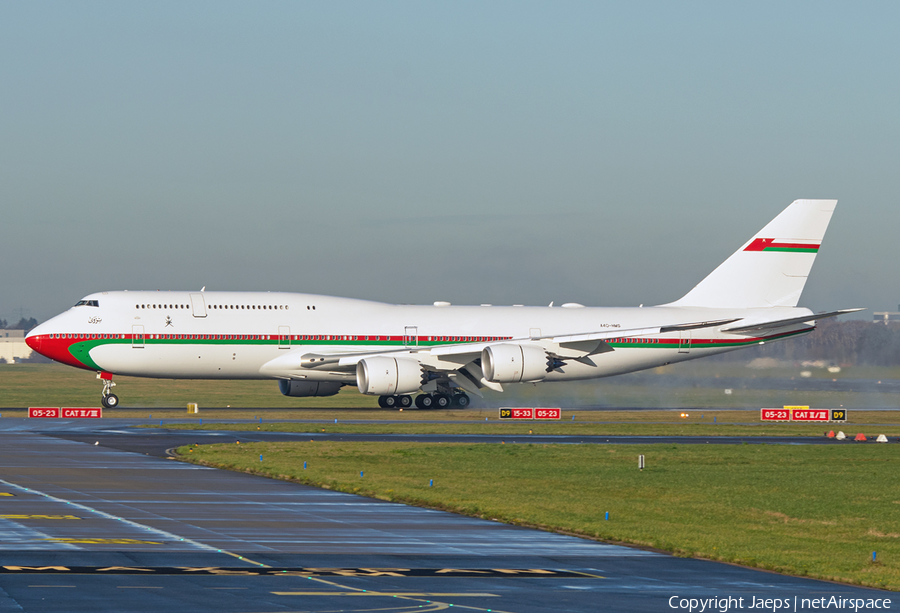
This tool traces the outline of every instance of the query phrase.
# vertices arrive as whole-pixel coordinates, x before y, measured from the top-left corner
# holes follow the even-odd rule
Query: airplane
[[[100,402],[108,409],[118,406],[113,375],[176,379],[275,379],[283,395],[298,397],[333,396],[344,386],[356,385],[361,393],[376,396],[382,408],[417,406],[421,408],[467,407],[472,393],[480,397],[484,389],[503,391],[503,384],[566,381],[613,376],[795,337],[815,330],[816,321],[861,309],[817,313],[796,306],[836,205],[837,200],[796,200],[679,300],[657,306],[630,308],[587,307],[572,302],[556,306],[454,306],[442,301],[429,305],[396,305],[356,299],[297,293],[191,291],[111,291],[91,294],[28,333],[25,341],[35,351],[58,362],[96,372],[103,385]]]

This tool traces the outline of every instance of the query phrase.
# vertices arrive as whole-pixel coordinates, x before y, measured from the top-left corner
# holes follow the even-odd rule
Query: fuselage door
[[[203,318],[207,316],[205,301],[203,295],[200,293],[189,294],[192,308],[192,313],[195,318]]]
[[[418,343],[418,339],[417,326],[406,326],[405,328],[403,340],[404,346],[409,347],[417,347]]]
[[[144,325],[132,325],[132,348],[144,348]]]
[[[678,353],[689,353],[691,346],[691,330],[681,330],[679,340],[679,344]]]
[[[290,326],[278,326],[278,337],[279,349],[289,349],[291,340],[290,339]]]

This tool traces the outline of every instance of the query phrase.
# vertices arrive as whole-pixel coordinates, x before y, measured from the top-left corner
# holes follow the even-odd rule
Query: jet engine
[[[382,356],[377,356],[362,359],[358,362],[356,371],[358,389],[362,394],[383,395],[390,395],[407,394],[417,391],[423,383],[423,373],[419,362],[415,360]]]
[[[330,381],[287,380],[279,380],[279,387],[282,394],[286,396],[297,397],[324,396],[331,396],[337,394],[342,385],[340,382]]]
[[[547,376],[548,360],[545,350],[541,347],[534,345],[502,344],[487,346],[482,352],[481,362],[484,375],[486,380],[497,383],[511,383],[543,380]]]

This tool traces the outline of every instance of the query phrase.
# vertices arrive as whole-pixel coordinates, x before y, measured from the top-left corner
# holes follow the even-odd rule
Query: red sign
[[[47,408],[29,407],[28,412],[29,418],[59,418],[60,414],[60,408]]]
[[[102,408],[62,408],[61,410],[63,418],[102,418]]]
[[[791,421],[791,409],[762,408],[761,411],[761,421]]]
[[[537,408],[534,410],[535,414],[535,419],[561,419],[561,408]]]
[[[794,409],[792,412],[792,421],[820,422],[824,421],[825,422],[830,421],[829,409]]]
[[[502,419],[527,419],[529,420],[534,419],[534,408],[501,408],[499,417]]]
[[[846,410],[842,409],[833,410],[825,409],[811,409],[807,406],[785,406],[782,408],[765,408],[761,409],[761,421],[781,421],[814,422],[845,421],[847,420]]]

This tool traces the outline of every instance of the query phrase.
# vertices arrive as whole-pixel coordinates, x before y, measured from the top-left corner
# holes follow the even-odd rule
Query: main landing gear
[[[111,393],[112,388],[116,386],[116,383],[112,381],[112,375],[108,373],[102,372],[97,374],[97,378],[103,380],[103,387],[101,399],[101,403],[103,407],[109,409],[116,408],[120,401],[116,395]]]
[[[405,408],[412,405],[412,397],[408,395],[389,395],[385,396],[379,396],[378,403],[381,408]]]
[[[463,393],[451,394],[438,393],[434,394],[420,394],[415,399],[415,404],[418,409],[429,409],[436,408],[440,409],[449,408],[467,408],[471,402],[469,396]],[[411,406],[412,402],[411,396],[407,395],[399,395],[397,396],[380,396],[378,400],[380,408],[405,408]]]

